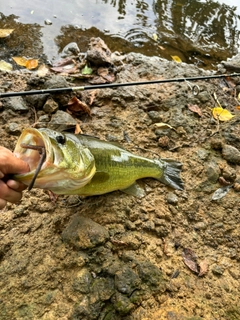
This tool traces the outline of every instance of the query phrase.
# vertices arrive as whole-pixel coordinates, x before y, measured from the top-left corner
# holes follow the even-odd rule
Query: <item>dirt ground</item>
[[[37,189],[26,191],[20,204],[10,205],[0,213],[0,320],[65,320],[69,319],[130,320],[200,320],[240,320],[240,267],[239,191],[240,187],[240,120],[238,95],[240,78],[221,79],[188,83],[172,83],[161,85],[148,85],[89,91],[76,95],[91,108],[91,117],[84,112],[67,121],[66,104],[74,94],[30,96],[23,98],[6,98],[0,100],[0,144],[13,150],[22,129],[34,124],[38,127],[47,126],[58,130],[67,123],[71,128],[77,120],[83,133],[119,143],[129,151],[151,158],[171,158],[181,161],[183,165],[182,175],[185,185],[185,191],[176,191],[150,178],[138,182],[146,190],[146,197],[139,199],[118,191],[109,194],[81,199],[76,196],[59,196],[54,204],[45,191]],[[117,81],[122,82],[204,75],[212,74],[194,66],[147,57],[137,54],[129,54],[125,56],[115,56],[114,61]],[[61,86],[72,80],[71,75],[56,75],[52,72],[40,77],[36,71],[21,70],[9,73],[0,72],[0,91],[16,91]],[[212,116],[212,110],[217,104],[214,92],[220,104],[235,116],[229,121],[220,121]],[[217,189],[231,185],[226,195],[216,200],[211,199]],[[189,86],[199,85],[199,93],[195,96]],[[188,105],[197,105],[199,114],[190,110]],[[185,263],[197,269],[192,271]],[[81,80],[75,80],[73,84],[78,85]],[[186,252],[191,254],[186,259]]]

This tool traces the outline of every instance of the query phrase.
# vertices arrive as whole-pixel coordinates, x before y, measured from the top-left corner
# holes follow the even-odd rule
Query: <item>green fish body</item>
[[[37,187],[50,190],[57,194],[77,194],[83,196],[88,196],[104,194],[117,190],[122,190],[140,197],[143,196],[142,190],[135,185],[136,180],[148,177],[154,178],[176,189],[183,190],[183,183],[180,177],[181,163],[172,160],[150,159],[136,155],[115,144],[100,140],[91,136],[79,135],[74,135],[70,133],[59,133],[49,129],[25,129],[19,139],[15,151],[18,157],[19,157],[30,163],[31,159],[35,153],[35,158],[40,158],[36,156],[37,151],[20,147],[22,144],[35,145],[39,144],[46,146],[47,158],[37,176],[34,186]],[[15,179],[29,185],[39,159],[31,162],[31,173],[16,175]],[[51,147],[58,156],[60,163],[54,162],[53,158],[48,157]],[[51,178],[47,171],[52,172],[59,171],[50,182]],[[75,174],[78,166],[78,162],[81,167],[80,174]],[[84,151],[84,155],[80,157],[78,154]],[[84,170],[83,162],[87,163]],[[60,158],[58,149],[60,149],[61,156]],[[64,179],[60,178],[64,175]]]

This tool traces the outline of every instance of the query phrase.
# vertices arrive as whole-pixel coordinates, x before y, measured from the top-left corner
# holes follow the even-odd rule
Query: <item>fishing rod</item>
[[[98,89],[112,88],[116,88],[126,86],[136,86],[140,85],[159,84],[179,82],[184,82],[202,80],[216,79],[218,78],[235,77],[240,76],[240,73],[234,73],[232,74],[225,74],[206,76],[193,77],[179,78],[174,78],[158,80],[153,80],[138,82],[115,83],[108,84],[104,84],[85,86],[68,87],[48,89],[35,90],[16,92],[12,92],[0,93],[0,98],[19,96],[35,95],[42,94],[48,94],[46,93],[53,94],[71,92],[91,90]]]

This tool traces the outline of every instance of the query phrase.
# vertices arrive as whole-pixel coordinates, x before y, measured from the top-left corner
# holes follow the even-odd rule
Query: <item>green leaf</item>
[[[93,70],[86,65],[85,66],[82,70],[81,73],[84,75],[88,75],[92,74]]]

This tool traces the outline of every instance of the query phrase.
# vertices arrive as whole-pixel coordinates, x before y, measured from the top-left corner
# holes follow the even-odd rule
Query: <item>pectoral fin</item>
[[[136,183],[133,184],[129,187],[125,189],[121,189],[121,191],[130,195],[132,195],[139,198],[143,198],[146,194],[143,188],[142,188]]]

